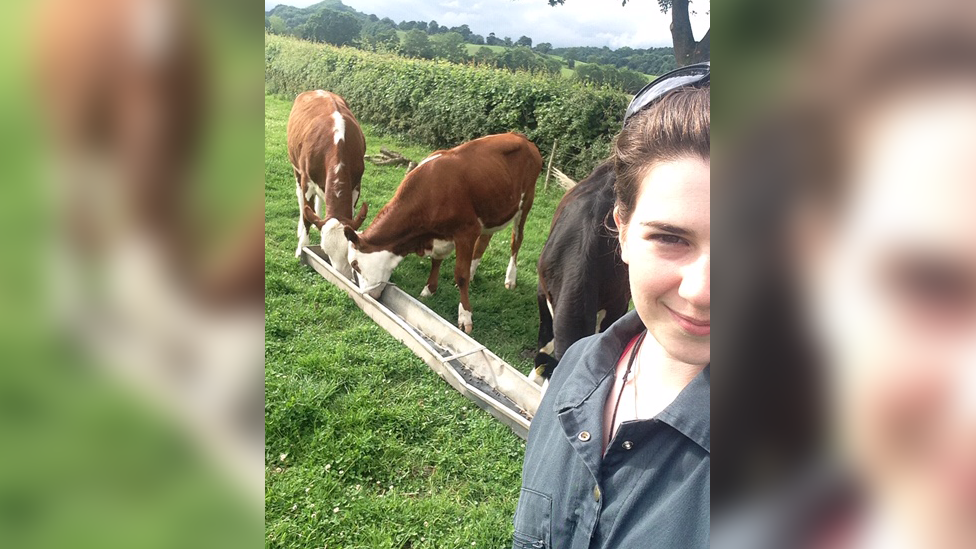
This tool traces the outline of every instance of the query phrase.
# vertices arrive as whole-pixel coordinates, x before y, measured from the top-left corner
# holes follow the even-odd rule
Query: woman
[[[526,450],[522,489],[515,518],[514,547],[607,548],[646,547],[706,547],[709,539],[709,482],[710,460],[709,393],[710,282],[709,67],[705,64],[682,68],[649,84],[632,102],[614,146],[613,159],[616,174],[614,219],[619,230],[622,259],[629,265],[631,290],[636,309],[618,320],[606,332],[580,340],[565,352],[533,421]]]
[[[797,100],[806,124],[790,128],[802,143],[792,175],[778,183],[797,182],[785,232],[791,235],[792,272],[802,313],[798,318],[814,344],[826,382],[825,419],[831,433],[805,478],[745,523],[740,520],[738,543],[715,544],[722,547],[839,549],[872,548],[962,549],[976,547],[976,198],[976,10],[971,3],[944,2],[864,2],[840,7],[811,59],[797,68],[810,77]],[[792,362],[781,356],[775,367],[788,369]],[[727,540],[716,530],[716,542]]]

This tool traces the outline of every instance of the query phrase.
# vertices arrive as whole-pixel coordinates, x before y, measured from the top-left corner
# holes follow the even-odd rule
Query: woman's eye
[[[682,245],[687,243],[687,241],[681,237],[675,235],[667,234],[654,234],[650,236],[651,240],[667,245]]]
[[[972,295],[973,289],[965,277],[953,269],[938,265],[924,264],[902,266],[896,273],[895,280],[897,288],[909,299],[920,305],[931,307],[950,308],[965,306]]]

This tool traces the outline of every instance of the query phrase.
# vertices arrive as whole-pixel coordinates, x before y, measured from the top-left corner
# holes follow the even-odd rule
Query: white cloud
[[[343,0],[345,4],[365,13],[373,13],[380,17],[389,17],[398,22],[404,20],[436,20],[440,25],[457,26],[465,23],[476,33],[485,36],[494,31],[497,37],[509,36],[514,40],[523,35],[531,37],[535,43],[550,42],[556,47],[575,46],[607,46],[614,48],[625,46],[637,48],[671,45],[670,15],[661,13],[655,0],[630,0],[626,6],[621,6],[620,0],[566,0],[563,6],[550,7],[547,0],[481,0],[474,2],[455,0],[412,1],[407,0]],[[698,0],[693,7],[692,24],[698,38],[709,28],[709,0]],[[284,0],[285,3],[301,7],[317,3],[318,0]],[[266,10],[281,2],[266,2]]]

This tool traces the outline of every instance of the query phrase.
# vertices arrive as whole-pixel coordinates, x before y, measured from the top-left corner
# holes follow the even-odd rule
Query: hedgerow
[[[558,77],[523,72],[513,73],[482,67],[451,64],[446,62],[406,59],[398,56],[316,44],[282,36],[266,35],[266,92],[292,97],[309,89],[326,89],[342,95],[360,120],[433,147],[447,148],[484,135],[509,131],[521,132],[536,144],[547,161],[554,140],[558,140],[554,165],[576,179],[584,178],[606,156],[627,104],[627,96],[617,91],[577,84]]]

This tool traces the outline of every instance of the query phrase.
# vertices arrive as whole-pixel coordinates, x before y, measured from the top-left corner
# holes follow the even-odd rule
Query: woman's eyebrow
[[[677,236],[692,237],[696,234],[693,231],[676,226],[668,223],[652,221],[645,221],[640,223],[641,226],[673,234]]]

